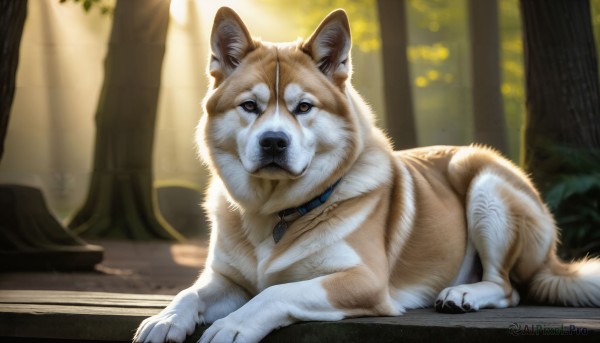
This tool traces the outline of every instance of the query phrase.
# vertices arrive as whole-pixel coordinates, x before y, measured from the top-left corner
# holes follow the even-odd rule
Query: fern
[[[560,173],[554,177],[550,187],[544,193],[544,198],[550,209],[553,212],[558,225],[561,229],[561,242],[560,253],[566,258],[575,258],[583,256],[589,253],[596,254],[600,253],[600,151],[594,151],[584,152],[562,147],[560,148],[555,147],[551,149],[553,156],[561,163]]]

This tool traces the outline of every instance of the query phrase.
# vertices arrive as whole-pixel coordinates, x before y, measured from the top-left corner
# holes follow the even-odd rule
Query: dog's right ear
[[[227,78],[237,67],[245,56],[255,48],[254,42],[241,18],[231,8],[225,7],[221,7],[216,13],[213,25],[210,41],[212,53],[209,68],[209,72],[216,80],[217,85],[223,79]]]

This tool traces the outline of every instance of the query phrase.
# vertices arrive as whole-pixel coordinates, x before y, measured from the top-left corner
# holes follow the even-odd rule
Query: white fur
[[[573,271],[573,275],[558,275],[548,267],[543,268],[533,279],[531,289],[531,294],[538,300],[565,306],[600,307],[600,259],[585,259],[575,263],[570,267]]]
[[[334,273],[339,271],[348,269],[360,265],[362,261],[355,251],[344,241],[339,241],[325,248],[310,255],[283,269],[271,271],[269,263],[259,264],[259,273],[263,276],[259,281],[259,286],[263,289],[272,284],[272,280],[277,278],[296,281],[309,280],[313,278]]]
[[[467,245],[465,255],[459,271],[450,285],[454,286],[464,284],[474,283],[478,277],[474,271],[475,265],[477,258],[477,253],[474,246],[472,242],[468,238]]]
[[[409,309],[414,309],[428,307],[432,306],[431,300],[436,294],[435,290],[426,286],[414,286],[412,287],[404,287],[400,289],[394,289],[391,294],[393,301],[394,308],[395,308],[402,313]]]
[[[148,318],[141,323],[133,340],[137,342],[162,342],[166,341],[181,342],[185,340],[186,335],[190,335],[198,323],[210,323],[232,312],[248,301],[249,297],[246,292],[218,274],[213,273],[209,270],[205,270],[202,275],[195,284],[179,293],[166,308],[156,315]]]
[[[511,221],[511,215],[498,189],[505,186],[505,181],[500,177],[489,171],[484,171],[474,179],[467,197],[467,220],[469,241],[479,253],[481,259],[484,272],[481,282],[459,285],[446,288],[439,294],[437,301],[441,307],[451,307],[456,306],[463,311],[476,311],[482,308],[503,308],[517,305],[519,300],[518,294],[512,287],[506,275],[502,275],[504,259],[511,245],[515,243],[514,225]]]
[[[315,278],[310,280],[271,286],[260,293],[235,312],[222,319],[217,321],[206,330],[201,338],[199,343],[222,342],[258,342],[272,330],[295,322],[308,320],[327,321],[339,320],[345,317],[343,312],[332,307],[329,303],[326,293],[321,285],[322,278]]]
[[[279,106],[280,98],[279,94],[280,82],[280,64],[279,60],[277,60],[276,65],[276,72],[275,89],[276,109],[276,113],[279,113]]]
[[[514,241],[513,224],[509,221],[511,216],[507,207],[501,196],[498,193],[498,188],[505,182],[500,177],[488,172],[483,172],[472,182],[470,191],[467,198],[467,214],[468,236],[474,246],[479,248],[478,251],[482,248],[493,246],[495,248],[479,252],[487,255],[481,258],[489,258],[488,263],[493,264],[494,269],[492,275],[490,269],[486,270],[486,275],[489,279],[499,277],[494,273],[499,271],[505,254],[509,247]],[[495,280],[501,283],[502,280]]]
[[[445,304],[452,303],[459,307],[465,311],[477,311],[484,308],[504,308],[512,306],[516,306],[519,302],[519,296],[517,292],[513,290],[508,299],[504,294],[503,288],[495,282],[487,281],[482,281],[471,284],[465,284],[447,288],[441,292],[437,299]]]

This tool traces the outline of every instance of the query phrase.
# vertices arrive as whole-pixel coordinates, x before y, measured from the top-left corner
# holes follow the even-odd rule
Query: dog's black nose
[[[285,133],[280,131],[267,131],[260,136],[259,143],[265,153],[266,152],[273,154],[283,153],[287,148],[289,146],[290,140],[289,136]]]

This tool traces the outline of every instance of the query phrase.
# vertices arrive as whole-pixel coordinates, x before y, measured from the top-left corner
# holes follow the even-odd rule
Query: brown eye
[[[240,106],[243,110],[249,113],[253,113],[257,114],[258,112],[258,107],[255,101],[249,100],[244,102],[240,105]]]
[[[299,103],[294,111],[295,114],[305,114],[309,112],[312,109],[313,105],[307,102],[302,102],[300,103]]]

